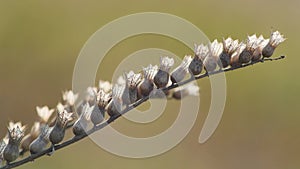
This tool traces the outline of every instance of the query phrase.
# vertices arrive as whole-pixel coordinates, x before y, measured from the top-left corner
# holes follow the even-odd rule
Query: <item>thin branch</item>
[[[145,96],[147,97],[144,97],[138,101],[132,104],[117,115],[115,116],[110,117],[109,119],[102,123],[96,126],[89,130],[84,134],[79,136],[76,136],[60,144],[58,144],[54,146],[54,150],[56,151],[75,143],[81,140],[97,131],[98,131],[107,126],[126,113],[145,102],[149,100],[149,96]],[[198,76],[196,76],[181,82],[173,84],[167,87],[161,89],[161,90],[166,91],[173,89],[191,82],[195,80],[201,79],[209,76],[238,69],[247,67],[258,63],[262,63],[266,61],[271,61],[283,59],[285,58],[285,56],[281,56],[277,58],[266,58],[253,62],[236,67],[230,67],[226,69],[222,69],[214,71],[209,73],[205,73]],[[1,169],[9,169],[14,168],[32,161],[41,157],[48,154],[53,151],[52,147],[51,147],[39,153],[30,155],[27,157],[18,161],[8,164],[0,168]]]

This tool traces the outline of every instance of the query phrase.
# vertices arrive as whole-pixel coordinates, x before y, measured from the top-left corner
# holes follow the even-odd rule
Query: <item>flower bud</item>
[[[239,62],[239,57],[242,52],[243,52],[246,47],[246,45],[242,42],[241,42],[238,47],[237,50],[233,53],[230,61],[230,65],[233,67],[238,67],[242,65],[240,61]]]
[[[251,36],[248,36],[247,38],[246,45],[245,49],[241,52],[239,56],[239,60],[240,64],[249,63],[251,60],[254,52],[258,47],[256,34],[255,34]]]
[[[96,125],[100,123],[104,120],[104,117],[105,109],[101,108],[101,109],[96,105],[92,106],[92,108],[91,117],[90,117],[93,124]]]
[[[153,66],[150,64],[149,66],[143,69],[143,73],[144,77],[143,81],[139,84],[138,88],[138,92],[140,96],[140,97],[144,97],[149,95],[153,89],[154,88],[154,84],[153,82],[154,78],[158,71],[158,67],[157,65]]]
[[[239,45],[238,40],[234,40],[230,37],[225,40],[224,38],[223,41],[223,51],[220,55],[220,60],[222,65],[219,65],[220,67],[225,68],[229,66],[232,54],[237,50],[238,46]]]
[[[174,60],[173,58],[165,57],[161,57],[160,60],[160,67],[158,71],[154,77],[154,82],[157,87],[158,88],[162,88],[166,86],[168,84],[169,80],[169,72],[171,68],[174,64]]]
[[[205,58],[204,62],[203,62],[205,67],[204,67],[207,72],[210,72],[214,71],[217,67],[219,57],[223,50],[223,46],[221,42],[220,44],[217,40],[214,40],[209,47],[209,51],[210,51],[209,55]]]
[[[262,53],[263,57],[270,57],[272,56],[274,51],[277,47],[280,44],[286,40],[282,34],[281,35],[279,31],[276,31],[271,33],[270,39],[267,45],[263,48]]]
[[[74,124],[72,128],[73,133],[76,137],[77,136],[85,134],[85,130],[86,131],[89,120],[91,120],[91,115],[94,108],[95,107],[97,107],[97,105],[91,106],[90,107],[89,103],[86,103],[83,107],[83,108],[82,112],[77,120]]]
[[[172,71],[171,75],[171,79],[172,83],[177,83],[183,80],[186,76],[189,71],[189,66],[192,61],[192,59],[190,55],[186,55],[183,60],[181,64],[176,68]]]
[[[47,125],[45,125],[41,127],[41,132],[39,136],[31,143],[29,147],[31,155],[32,154],[36,154],[42,152],[45,148],[49,142],[49,138],[48,140],[49,134],[49,126]]]
[[[189,70],[192,75],[199,75],[201,73],[203,66],[203,61],[207,56],[209,54],[209,50],[207,46],[205,46],[202,44],[200,45],[195,45],[195,55],[189,66]]]
[[[34,140],[39,136],[40,132],[40,128],[41,126],[39,122],[35,122],[31,129],[30,133],[28,134],[22,139],[21,144],[22,151],[21,155],[27,151],[29,150],[29,146],[33,141]]]
[[[128,105],[133,103],[137,101],[138,99],[138,86],[142,79],[142,75],[139,73],[136,74],[132,71],[128,72],[130,73],[124,75],[125,79],[125,84],[126,86],[124,90],[122,98],[125,105]]]
[[[107,108],[107,112],[111,117],[120,114],[120,113],[123,109],[124,104],[123,103],[123,95],[125,88],[125,84],[117,84],[113,86],[112,96],[112,100],[108,103]]]
[[[73,119],[72,117],[73,113],[69,113],[65,110],[61,112],[58,112],[55,125],[50,129],[50,133],[49,138],[50,142],[54,145],[55,144],[57,144],[63,140],[65,133],[65,128],[68,122],[72,120]]]
[[[8,131],[9,141],[4,150],[3,151],[3,158],[9,163],[16,160],[19,156],[19,146],[21,141],[24,136],[25,128],[25,126],[21,126],[23,125],[19,122],[17,123],[10,122],[9,124]]]
[[[261,59],[262,55],[262,51],[265,46],[267,45],[269,40],[264,39],[264,38],[261,34],[258,39],[257,37],[256,45],[257,43],[257,48],[254,50],[253,55],[251,60],[253,61],[257,61]]]

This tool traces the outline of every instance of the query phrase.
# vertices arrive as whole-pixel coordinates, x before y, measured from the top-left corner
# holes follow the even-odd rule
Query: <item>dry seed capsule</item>
[[[199,75],[201,72],[203,68],[203,61],[207,56],[209,54],[209,50],[208,47],[203,45],[204,44],[198,45],[195,44],[195,55],[189,66],[189,70],[192,75]]]
[[[223,41],[223,51],[220,56],[221,65],[219,65],[220,67],[225,68],[229,66],[230,64],[231,57],[233,53],[237,50],[239,44],[238,40],[234,40],[230,37],[225,40],[224,38]]]
[[[41,128],[40,122],[35,122],[31,129],[30,133],[25,136],[22,140],[21,143],[21,147],[22,151],[21,151],[20,155],[22,155],[27,151],[29,150],[29,147],[32,142],[39,136],[40,132],[40,126]]]
[[[96,125],[100,123],[104,120],[105,110],[105,108],[111,99],[111,93],[106,93],[103,89],[99,89],[101,90],[97,93],[97,100],[96,98],[97,105],[96,103],[93,107],[92,105],[92,110],[90,116],[90,118],[93,124]]]
[[[189,71],[189,69],[188,69],[190,64],[192,60],[191,56],[190,55],[186,55],[183,60],[181,64],[176,68],[172,71],[171,75],[171,79],[172,83],[177,83],[183,80],[186,76]]]
[[[281,35],[279,31],[276,31],[271,33],[270,39],[267,45],[263,48],[262,53],[263,57],[270,57],[272,56],[274,51],[277,47],[280,44],[286,40],[282,34]]]
[[[261,59],[262,55],[262,51],[263,49],[267,44],[269,40],[264,39],[264,38],[261,34],[257,39],[256,43],[257,47],[257,48],[254,50],[253,55],[251,60],[255,62],[255,61],[259,61]]]
[[[138,99],[138,86],[142,79],[142,75],[139,73],[136,74],[132,71],[128,72],[130,73],[125,74],[125,80],[126,86],[122,96],[123,102],[126,105],[128,105],[133,103],[137,101]]]
[[[52,144],[53,145],[57,144],[63,140],[65,134],[65,130],[67,123],[73,119],[72,117],[73,113],[69,113],[65,110],[64,110],[60,112],[58,111],[56,120],[55,125],[51,128],[50,132],[49,139]]]
[[[31,143],[29,147],[31,155],[32,154],[36,154],[43,151],[49,142],[49,138],[48,140],[49,134],[49,126],[47,125],[43,125],[45,126],[41,127],[41,132],[39,136]]]
[[[242,42],[241,42],[238,47],[236,51],[233,53],[230,61],[230,65],[233,67],[238,67],[242,65],[239,61],[239,57],[242,52],[246,47],[246,45]]]
[[[108,103],[107,108],[107,112],[111,117],[114,116],[119,115],[120,113],[123,109],[123,95],[125,88],[125,84],[117,84],[113,86],[112,97],[111,101]]]
[[[144,97],[149,95],[152,91],[154,87],[154,82],[153,84],[154,77],[157,73],[158,71],[158,67],[157,65],[153,66],[150,64],[148,67],[144,68],[143,69],[143,75],[144,77],[142,81],[138,86],[138,89],[139,97]]]
[[[21,126],[23,125],[19,122],[17,123],[10,122],[9,124],[8,131],[9,141],[4,150],[3,151],[3,158],[9,163],[16,160],[19,156],[19,146],[21,141],[24,136],[25,128],[25,126]]]
[[[208,55],[205,59],[204,62],[203,61],[205,67],[204,67],[207,72],[211,72],[215,70],[217,67],[219,57],[223,50],[223,46],[221,42],[220,44],[217,40],[214,40],[211,44],[209,48],[210,50],[208,51],[210,51]]]
[[[241,53],[239,56],[239,61],[241,64],[248,63],[251,61],[254,51],[256,50],[258,46],[257,45],[257,38],[255,33],[254,35],[250,36],[247,37],[246,46],[246,47]]]
[[[85,134],[85,133],[88,123],[91,119],[91,113],[93,109],[93,105],[92,108],[87,102],[83,107],[82,113],[81,114],[77,120],[74,124],[72,128],[73,133],[75,136],[79,136],[80,135]]]
[[[158,71],[154,77],[154,82],[157,87],[158,88],[162,88],[166,86],[168,84],[169,80],[169,72],[171,68],[174,64],[174,60],[173,58],[165,57],[161,57],[160,60],[160,66]]]

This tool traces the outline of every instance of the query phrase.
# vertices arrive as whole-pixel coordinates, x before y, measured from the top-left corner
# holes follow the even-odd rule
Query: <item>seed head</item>
[[[149,96],[148,95],[150,94],[154,87],[154,78],[158,71],[159,70],[157,65],[153,66],[150,64],[148,67],[144,68],[143,69],[143,76],[144,78],[142,82],[138,85],[138,89],[139,97]]]
[[[182,81],[188,73],[189,71],[189,66],[193,59],[192,58],[190,55],[186,55],[183,60],[181,64],[176,68],[172,71],[171,75],[171,79],[172,83],[176,83]]]
[[[205,58],[206,58],[209,53],[209,51],[208,47],[203,45],[204,44],[198,45],[195,44],[195,55],[189,66],[189,70],[192,75],[196,75],[200,74],[203,68],[203,62]]]
[[[49,139],[53,145],[58,143],[62,141],[64,137],[65,133],[65,130],[67,123],[73,119],[72,117],[73,113],[69,113],[65,110],[61,111],[60,113],[59,110],[56,118],[56,122],[54,126],[50,128],[50,132]]]
[[[235,52],[238,47],[238,40],[234,40],[230,37],[225,40],[223,37],[223,51],[220,55],[220,59],[221,63],[219,66],[223,68],[225,68],[229,66],[232,54]]]
[[[88,105],[86,108],[87,113],[90,109],[91,111],[90,118],[93,124],[96,125],[102,122],[104,119],[105,108],[111,100],[112,99],[112,95],[111,92],[107,93],[104,90],[100,89],[100,90],[97,94],[97,102],[98,104],[91,106],[91,109]],[[87,118],[86,116],[85,118]],[[87,115],[88,117],[88,114]]]
[[[173,58],[165,57],[161,57],[160,60],[160,67],[154,78],[154,82],[157,87],[157,88],[161,88],[166,86],[168,84],[169,80],[169,72],[171,68],[174,64],[174,60]]]
[[[91,115],[93,110],[93,107],[97,106],[96,105],[92,106],[91,106],[87,103],[86,103],[83,108],[83,109],[82,113],[74,124],[72,130],[74,135],[76,135],[76,136],[84,134],[86,130],[88,122],[91,120]]]
[[[126,85],[125,89],[123,93],[123,101],[125,105],[128,105],[133,103],[137,101],[138,99],[138,86],[142,80],[142,74],[138,73],[136,74],[132,71],[130,71],[130,72],[126,74],[125,72],[124,77],[126,80]]]
[[[40,129],[41,127],[40,122],[35,122],[31,129],[30,133],[25,136],[22,140],[21,143],[22,153],[23,153],[29,150],[29,146],[33,141],[34,140],[38,137],[40,133]]]
[[[16,160],[19,156],[19,146],[21,141],[24,136],[25,128],[25,126],[22,126],[21,122],[17,122],[17,123],[10,122],[8,128],[8,135],[9,141],[4,150],[3,151],[3,158],[9,163]]]
[[[205,58],[204,62],[203,62],[205,67],[204,67],[207,72],[210,72],[215,70],[217,66],[219,57],[221,54],[223,50],[223,46],[221,42],[220,44],[217,40],[214,40],[209,47],[209,51],[210,51],[209,55]]]
[[[270,57],[272,56],[274,51],[277,47],[280,44],[286,40],[282,34],[281,35],[279,31],[274,31],[276,32],[272,32],[268,43],[263,49],[262,51],[262,55],[265,57]]]
[[[48,125],[43,125],[41,128],[41,132],[37,138],[33,140],[31,144],[29,145],[29,149],[31,153],[31,154],[35,154],[43,151],[49,142],[49,137],[50,129]]]
[[[115,84],[113,87],[112,95],[112,99],[108,105],[107,108],[107,112],[109,115],[110,116],[114,116],[120,113],[123,109],[123,95],[125,88],[125,84],[121,85],[119,84]]]
[[[238,47],[236,51],[233,53],[231,58],[230,65],[233,67],[237,67],[241,65],[240,60],[239,62],[239,57],[242,52],[243,52],[246,47],[246,45],[242,42],[241,42]]]
[[[252,58],[252,61],[257,61],[261,59],[262,53],[263,48],[268,44],[269,39],[266,39],[261,35],[257,38],[256,43],[257,48],[254,50]]]

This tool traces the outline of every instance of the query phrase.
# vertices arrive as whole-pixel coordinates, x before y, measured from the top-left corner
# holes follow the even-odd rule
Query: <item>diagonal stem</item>
[[[111,123],[113,122],[124,114],[137,107],[148,100],[149,100],[149,96],[146,96],[134,103],[129,106],[117,115],[115,116],[110,117],[109,119],[102,123],[96,126],[89,130],[84,134],[79,136],[76,136],[60,144],[55,145],[54,148],[55,151],[62,149],[79,141],[92,134],[97,131],[98,131],[107,126]],[[246,64],[236,67],[230,67],[222,70],[222,69],[192,77],[184,81],[170,85],[170,86],[162,88],[161,90],[166,91],[171,90],[178,87],[189,83],[196,80],[201,79],[206,77],[224,72],[226,72],[243,68],[259,63],[263,63],[266,61],[271,61],[280,60],[285,58],[285,56],[279,56],[281,57],[273,58],[264,58],[260,60]],[[36,154],[30,155],[27,157],[18,161],[8,164],[0,168],[1,169],[9,169],[14,168],[35,160],[53,151],[51,147],[41,152]]]

